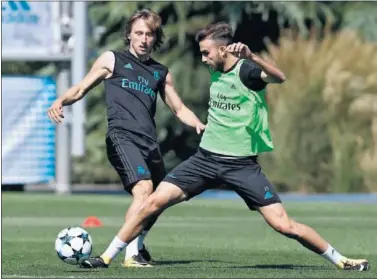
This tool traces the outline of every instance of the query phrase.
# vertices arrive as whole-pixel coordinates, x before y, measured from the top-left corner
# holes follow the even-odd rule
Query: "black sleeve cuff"
[[[259,91],[265,88],[267,84],[261,78],[262,69],[250,61],[245,61],[241,66],[239,74],[241,80],[243,84],[251,90]]]

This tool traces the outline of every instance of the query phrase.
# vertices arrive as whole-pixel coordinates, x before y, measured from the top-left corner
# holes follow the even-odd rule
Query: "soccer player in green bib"
[[[296,240],[305,247],[328,260],[339,268],[345,270],[368,270],[369,265],[367,260],[349,259],[338,252],[315,231],[308,226],[292,220],[287,214],[275,189],[263,173],[257,159],[260,153],[274,150],[268,124],[268,110],[265,97],[265,88],[268,83],[281,83],[285,81],[285,76],[277,67],[252,53],[245,44],[233,42],[232,30],[227,23],[218,23],[206,27],[197,33],[197,37],[202,55],[202,61],[210,67],[211,81],[208,119],[205,131],[197,153],[171,171],[137,211],[124,225],[118,233],[118,238],[122,240],[125,247],[140,233],[149,217],[160,214],[167,208],[197,195],[210,188],[215,188],[221,184],[226,184],[232,189],[243,199],[250,210],[258,211],[272,228],[283,236]],[[101,257],[94,257],[83,262],[82,266],[87,268],[106,267]],[[110,256],[115,258],[116,253]]]

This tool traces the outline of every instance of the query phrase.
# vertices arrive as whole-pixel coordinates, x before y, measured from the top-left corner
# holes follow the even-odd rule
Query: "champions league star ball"
[[[68,264],[75,265],[86,259],[90,257],[92,250],[92,241],[91,237],[87,231],[80,227],[68,227],[70,228],[63,229],[57,236],[55,243],[55,249],[59,258],[63,261]]]

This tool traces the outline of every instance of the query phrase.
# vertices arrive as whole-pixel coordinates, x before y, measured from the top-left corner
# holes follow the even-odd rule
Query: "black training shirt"
[[[164,86],[168,68],[161,64],[150,58],[145,61],[141,61],[127,50],[121,52],[113,51],[115,58],[115,63],[112,77],[105,79],[105,89],[107,108],[108,128],[108,132],[119,129],[130,131],[139,134],[143,135],[155,141],[157,140],[156,126],[154,119],[156,108],[157,95]]]

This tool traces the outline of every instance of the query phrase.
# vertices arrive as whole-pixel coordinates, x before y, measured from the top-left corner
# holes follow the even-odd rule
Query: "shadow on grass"
[[[154,267],[165,267],[177,265],[182,265],[186,264],[199,263],[220,262],[224,262],[222,261],[208,259],[204,259],[206,260],[157,260],[151,263]],[[106,268],[100,268],[92,269],[80,268],[78,267],[77,269],[64,271],[70,273],[84,273],[99,272],[102,270],[106,270]]]
[[[92,269],[76,268],[78,269],[70,270],[66,270],[63,272],[72,273],[97,273],[105,269],[100,268]]]
[[[299,265],[287,264],[275,265],[243,265],[237,266],[235,265],[231,266],[227,266],[221,267],[227,269],[255,269],[268,270],[266,269],[285,270],[307,271],[309,270],[322,271],[326,271],[331,270],[331,267],[320,266],[316,265]],[[174,265],[182,265],[196,263],[229,263],[231,262],[215,260],[206,259],[204,260],[157,260],[151,263],[154,267],[170,267],[168,266],[174,267]],[[65,272],[72,273],[99,272],[104,269],[98,268],[100,269],[90,269],[78,268],[74,270],[69,270]],[[207,269],[212,267],[206,266]],[[219,268],[218,266],[214,268]]]
[[[224,262],[222,261],[208,259],[204,259],[206,260],[157,260],[152,263],[152,265],[160,266],[169,265],[190,264],[193,263],[200,263],[217,262]]]
[[[315,265],[298,265],[286,264],[282,264],[280,265],[264,265],[236,266],[229,267],[229,268],[233,268],[238,269],[236,268],[255,269],[273,269],[292,270],[317,270],[317,271],[321,270],[326,271],[332,269],[329,267],[327,267]]]

